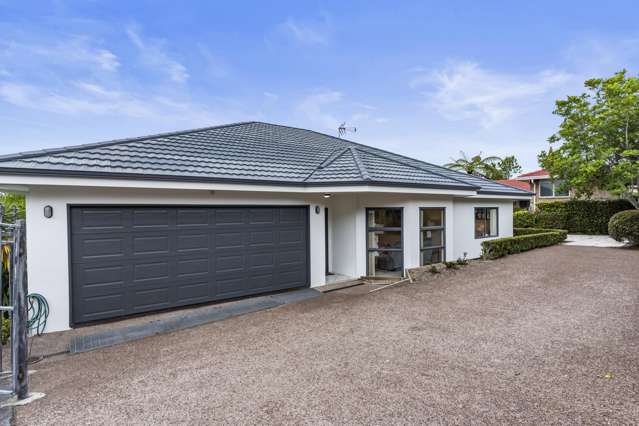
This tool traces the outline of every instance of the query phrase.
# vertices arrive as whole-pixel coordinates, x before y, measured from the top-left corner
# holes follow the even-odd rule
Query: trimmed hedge
[[[620,212],[615,214],[610,220],[608,230],[609,228],[609,235],[617,241],[623,241],[627,239],[631,245],[639,245],[639,210],[635,209]]]
[[[533,228],[513,228],[513,234],[514,236],[518,236],[534,234],[551,232],[552,231],[567,232],[567,231],[560,229],[555,229]]]
[[[533,214],[526,210],[521,211],[517,211],[513,213],[513,226],[516,228],[531,228],[535,226],[535,219]]]
[[[567,222],[567,213],[559,211],[540,211],[535,213],[534,218],[534,222],[536,227],[544,229],[568,229]]]
[[[567,231],[563,230],[551,230],[553,231],[544,230],[545,232],[494,239],[482,242],[482,254],[485,259],[493,259],[520,252],[531,250],[535,248],[544,247],[557,244],[566,239],[567,235]]]
[[[612,216],[621,211],[633,209],[632,205],[626,200],[570,200],[566,202],[559,202],[539,203],[537,207],[539,211],[535,213],[535,226],[542,228],[556,228],[567,229],[570,233],[593,234],[599,234],[604,235],[608,234],[608,224]]]

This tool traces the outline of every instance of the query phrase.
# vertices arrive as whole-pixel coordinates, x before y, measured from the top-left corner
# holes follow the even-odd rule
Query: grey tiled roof
[[[528,195],[525,191],[378,149],[308,130],[258,122],[247,122],[150,136],[10,155],[0,157],[0,174],[19,173],[42,175],[79,175],[97,177],[124,177],[153,179],[261,183],[315,186],[345,184],[368,184],[475,190],[481,192],[509,195]]]

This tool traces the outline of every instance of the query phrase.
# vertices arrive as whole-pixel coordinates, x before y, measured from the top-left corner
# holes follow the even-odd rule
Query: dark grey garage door
[[[73,325],[133,314],[278,290],[309,286],[308,245],[308,207],[302,207],[83,207],[77,206],[70,209],[72,287],[71,292]]]

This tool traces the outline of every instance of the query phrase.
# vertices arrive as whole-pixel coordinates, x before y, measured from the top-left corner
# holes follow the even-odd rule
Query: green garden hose
[[[35,293],[27,294],[27,328],[29,333],[34,333],[38,336],[42,334],[46,326],[47,320],[49,313],[49,306],[46,300],[42,295]]]

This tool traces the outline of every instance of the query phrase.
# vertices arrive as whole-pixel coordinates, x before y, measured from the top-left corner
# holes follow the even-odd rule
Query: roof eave
[[[480,191],[482,190],[476,192],[481,195],[490,195],[511,196],[515,196],[519,197],[524,196],[533,196],[534,194],[533,192],[520,190],[521,191],[515,192],[491,191],[487,190],[488,191]]]
[[[429,184],[405,182],[379,181],[365,179],[353,181],[302,182],[298,181],[251,179],[195,176],[185,176],[153,174],[85,171],[77,170],[73,171],[65,170],[14,168],[0,168],[0,175],[15,175],[49,177],[75,177],[101,179],[114,179],[162,181],[204,183],[249,184],[257,185],[290,186],[303,188],[357,185],[364,185],[390,187],[401,187],[435,189],[445,189],[467,191],[477,191],[481,188],[468,185]]]

